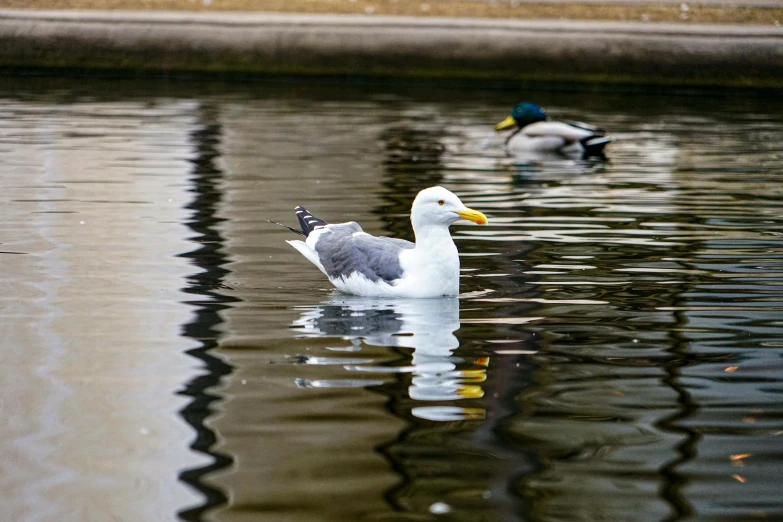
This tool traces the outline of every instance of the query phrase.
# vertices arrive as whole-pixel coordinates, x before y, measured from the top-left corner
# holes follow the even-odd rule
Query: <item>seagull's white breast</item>
[[[404,251],[400,254],[400,261],[404,272],[403,276],[396,286],[407,295],[422,297],[458,296],[459,292],[459,271],[460,265],[457,249],[450,237],[448,239],[429,244],[427,249],[416,248]]]

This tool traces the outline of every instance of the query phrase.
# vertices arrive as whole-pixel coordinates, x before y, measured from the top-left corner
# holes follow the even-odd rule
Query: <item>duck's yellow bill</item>
[[[494,130],[496,131],[500,131],[515,127],[517,124],[516,120],[510,115],[501,122],[495,125]]]
[[[482,213],[473,209],[467,208],[465,211],[457,212],[460,218],[468,220],[480,225],[487,225],[487,220],[486,216]]]

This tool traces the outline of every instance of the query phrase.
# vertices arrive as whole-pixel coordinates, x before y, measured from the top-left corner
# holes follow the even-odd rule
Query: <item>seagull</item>
[[[515,130],[506,138],[504,146],[509,155],[523,155],[533,152],[557,152],[569,157],[576,156],[584,158],[592,156],[601,158],[604,154],[603,149],[613,139],[605,135],[605,131],[592,125],[580,122],[564,122],[547,120],[546,112],[537,105],[529,102],[517,104],[508,116],[494,127],[496,132],[514,128]]]
[[[419,192],[412,205],[411,220],[415,237],[415,243],[400,239],[374,236],[367,233],[355,222],[328,224],[301,206],[294,208],[302,231],[284,225],[280,225],[305,237],[305,241],[297,240],[286,241],[326,275],[331,283],[341,292],[368,297],[388,297],[429,298],[458,295],[460,263],[457,250],[449,231],[449,226],[461,218],[483,226],[488,222],[485,214],[466,207],[455,194],[442,187],[430,187]]]

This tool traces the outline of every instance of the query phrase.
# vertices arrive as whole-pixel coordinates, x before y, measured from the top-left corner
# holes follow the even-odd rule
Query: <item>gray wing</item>
[[[413,243],[398,239],[383,237],[375,237],[365,233],[356,222],[341,224],[329,225],[319,237],[314,247],[327,274],[332,278],[346,278],[357,271],[373,282],[381,280],[387,282],[391,282],[401,277],[403,272],[399,259],[399,254],[403,249],[415,248]]]

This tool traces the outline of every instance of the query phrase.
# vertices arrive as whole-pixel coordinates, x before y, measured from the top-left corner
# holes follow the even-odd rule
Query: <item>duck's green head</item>
[[[517,105],[505,119],[494,127],[495,131],[500,131],[515,127],[524,127],[532,123],[546,120],[546,114],[540,107],[533,103],[525,102]]]

